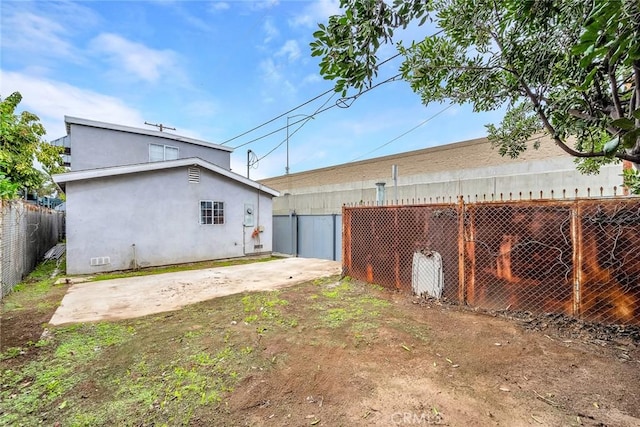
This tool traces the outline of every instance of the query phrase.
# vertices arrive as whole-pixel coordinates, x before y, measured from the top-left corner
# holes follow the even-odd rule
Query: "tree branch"
[[[567,111],[571,116],[587,121],[596,122],[600,120],[596,117],[591,115],[585,112],[580,111],[576,109],[568,109]],[[606,130],[613,135],[617,135],[620,131],[616,128],[611,126],[607,126]]]
[[[612,118],[617,119],[623,117],[623,110],[618,91],[618,86],[617,81],[615,75],[615,68],[609,64],[607,58],[607,66],[609,83],[611,88],[612,98],[615,110]]]

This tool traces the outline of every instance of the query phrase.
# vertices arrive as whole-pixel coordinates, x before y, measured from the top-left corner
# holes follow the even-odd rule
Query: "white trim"
[[[279,191],[273,189],[257,182],[253,181],[235,173],[216,165],[196,157],[160,162],[154,162],[122,166],[85,170],[53,175],[53,180],[57,183],[63,183],[107,177],[159,170],[169,169],[187,166],[198,166],[202,168],[226,177],[240,183],[276,197],[280,195]]]
[[[169,133],[120,125],[102,122],[69,116],[65,116],[65,120],[67,135],[71,133],[71,124],[106,129],[156,137],[178,141],[220,150],[230,152],[234,151],[232,148],[192,138]]]
[[[179,147],[163,144],[154,143],[150,142],[148,145],[149,158],[149,162],[166,161],[168,160],[167,157],[167,148],[174,149],[176,150],[178,154],[177,155],[175,159],[170,159],[170,160],[174,160],[179,158]],[[151,157],[151,147],[153,146],[162,148],[163,152],[162,157],[164,157],[160,160],[152,160]]]

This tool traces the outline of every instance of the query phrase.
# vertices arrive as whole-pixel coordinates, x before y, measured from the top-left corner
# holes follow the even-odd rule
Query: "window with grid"
[[[206,225],[217,224],[224,224],[224,202],[206,201],[200,201],[200,224]]]
[[[171,160],[175,160],[178,159],[179,149],[176,147],[158,144],[149,144],[149,161],[152,162]]]

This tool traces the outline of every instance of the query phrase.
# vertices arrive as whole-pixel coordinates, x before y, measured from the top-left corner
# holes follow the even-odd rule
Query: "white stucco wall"
[[[141,267],[163,265],[242,256],[259,252],[272,252],[272,197],[257,190],[201,168],[200,183],[188,183],[187,166],[170,169],[71,182],[67,182],[67,271],[70,275],[129,269],[136,264]],[[225,224],[220,225],[200,225],[200,200],[224,201]],[[246,203],[254,206],[254,226],[244,227]],[[91,257],[109,257],[108,265],[91,266]],[[258,240],[250,237],[256,225],[264,228]],[[262,248],[255,248],[255,244],[261,244]]]

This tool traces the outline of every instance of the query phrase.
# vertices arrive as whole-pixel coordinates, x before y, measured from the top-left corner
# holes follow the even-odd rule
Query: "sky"
[[[246,176],[248,156],[251,160],[250,178],[257,179],[284,175],[288,156],[291,173],[456,142],[486,136],[485,124],[499,122],[501,112],[473,113],[471,107],[436,103],[425,107],[406,82],[394,81],[381,85],[353,100],[354,90],[343,99],[332,91],[333,83],[319,75],[319,57],[312,57],[309,45],[319,24],[340,12],[338,0],[296,1],[55,1],[0,0],[0,97],[19,91],[24,96],[19,108],[36,113],[47,130],[47,141],[65,136],[64,115],[148,129],[147,122],[177,129],[166,131],[236,148],[231,157],[232,171]],[[395,35],[403,41],[419,40],[435,31],[427,26],[413,26]],[[397,74],[399,62],[390,61],[381,68],[378,82]],[[385,46],[379,53],[380,60],[395,55],[394,46]]]

